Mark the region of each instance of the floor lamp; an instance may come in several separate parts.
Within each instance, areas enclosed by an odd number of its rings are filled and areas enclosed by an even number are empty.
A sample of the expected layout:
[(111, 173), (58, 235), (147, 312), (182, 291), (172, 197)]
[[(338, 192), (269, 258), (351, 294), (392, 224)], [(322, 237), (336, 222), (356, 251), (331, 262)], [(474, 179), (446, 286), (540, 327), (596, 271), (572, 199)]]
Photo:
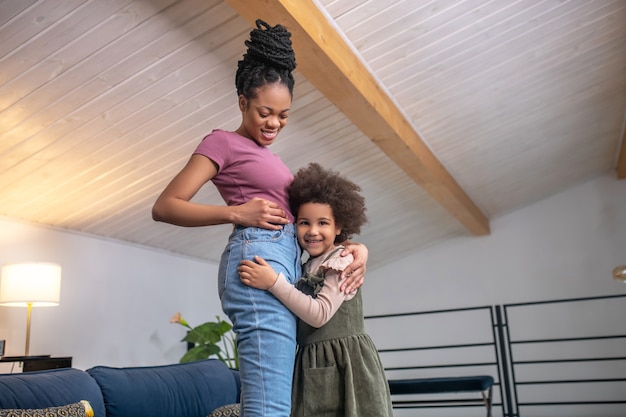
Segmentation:
[(61, 268), (58, 264), (40, 262), (38, 263), (31, 263), (7, 264), (2, 267), (0, 281), (0, 305), (19, 307), (27, 307), (27, 319), (25, 351), (25, 356), (29, 356), (30, 334), (32, 307), (58, 306), (60, 297)]

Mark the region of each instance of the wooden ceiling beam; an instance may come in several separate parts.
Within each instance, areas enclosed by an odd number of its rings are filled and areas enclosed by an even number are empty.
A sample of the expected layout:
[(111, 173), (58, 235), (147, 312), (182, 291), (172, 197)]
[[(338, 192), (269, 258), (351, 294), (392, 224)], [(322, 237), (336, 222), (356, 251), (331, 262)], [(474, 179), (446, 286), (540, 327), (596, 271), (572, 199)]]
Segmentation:
[(410, 123), (348, 43), (314, 2), (309, 0), (225, 0), (231, 7), (254, 27), (256, 19), (261, 19), (272, 25), (280, 23), (291, 31), (299, 71), (408, 175), (474, 235), (489, 235), (490, 226), (487, 218), (437, 159)]

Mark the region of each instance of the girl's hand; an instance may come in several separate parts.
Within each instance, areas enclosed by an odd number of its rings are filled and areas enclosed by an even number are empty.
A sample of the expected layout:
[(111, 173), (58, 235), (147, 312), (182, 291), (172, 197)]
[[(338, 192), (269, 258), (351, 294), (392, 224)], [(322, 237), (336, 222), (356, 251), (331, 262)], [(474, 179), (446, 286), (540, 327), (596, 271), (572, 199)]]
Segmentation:
[(263, 290), (267, 290), (273, 286), (278, 278), (278, 274), (273, 269), (264, 259), (258, 256), (254, 257), (256, 263), (250, 260), (242, 260), (238, 269), (241, 281), (246, 285)]
[(256, 197), (241, 205), (237, 206), (236, 220), (234, 223), (246, 226), (250, 226), (273, 230), (280, 230), (283, 224), (290, 223), (287, 214), (277, 203), (261, 198)]
[(353, 254), (354, 260), (342, 273), (340, 280), (341, 283), (340, 290), (347, 294), (349, 294), (355, 291), (363, 285), (366, 269), (366, 264), (368, 257), (368, 248), (364, 245), (359, 243), (345, 242), (345, 249), (342, 251), (341, 256), (345, 256), (349, 254)]

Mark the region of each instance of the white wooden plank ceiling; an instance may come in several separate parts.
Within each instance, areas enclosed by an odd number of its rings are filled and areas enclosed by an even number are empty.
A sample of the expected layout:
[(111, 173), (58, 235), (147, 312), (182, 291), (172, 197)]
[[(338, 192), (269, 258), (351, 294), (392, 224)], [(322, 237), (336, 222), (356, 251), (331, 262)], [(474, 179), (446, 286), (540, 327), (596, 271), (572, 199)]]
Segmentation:
[[(136, 243), (217, 262), (230, 227), (188, 229), (152, 222), (149, 211), (156, 196), (185, 162), (201, 138), (213, 128), (235, 129), (239, 122), (234, 85), (234, 71), (250, 29), (249, 20), (233, 1), (175, 0), (5, 0), (0, 3), (0, 216)], [(625, 178), (626, 152), (622, 149), (626, 95), (626, 1), (516, 1), (495, 0), (453, 1), (325, 0), (315, 4), (361, 62), (415, 132), (487, 220), (508, 213), (598, 175), (616, 171)], [(370, 220), (359, 239), (370, 247), (370, 269), (445, 239), (460, 237), (477, 238), (453, 211), (397, 164), (398, 155), (384, 153), (365, 133), (368, 129), (340, 110), (344, 104), (326, 90), (304, 65), (296, 71), (297, 84), (290, 123), (272, 149), (294, 170), (312, 160), (342, 171), (364, 188)], [(197, 201), (220, 204), (219, 195), (207, 184)], [(321, 51), (307, 48), (296, 49), (297, 61), (305, 63)], [(294, 1), (274, 0), (271, 12)]]

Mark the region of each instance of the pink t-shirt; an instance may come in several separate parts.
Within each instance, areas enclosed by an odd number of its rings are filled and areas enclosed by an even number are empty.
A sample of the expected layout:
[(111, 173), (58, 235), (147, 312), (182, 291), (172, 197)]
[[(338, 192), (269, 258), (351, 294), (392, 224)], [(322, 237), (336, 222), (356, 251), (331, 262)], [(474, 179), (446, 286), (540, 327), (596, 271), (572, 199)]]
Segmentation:
[(274, 154), (266, 147), (258, 145), (255, 141), (233, 132), (215, 129), (203, 139), (194, 152), (210, 159), (218, 166), (218, 173), (212, 180), (226, 204), (230, 206), (243, 204), (255, 197), (264, 198), (275, 202), (281, 206), (288, 214), (290, 222), (294, 220), (289, 207), (288, 189), (293, 179), (293, 175), (289, 169), (278, 156)]

